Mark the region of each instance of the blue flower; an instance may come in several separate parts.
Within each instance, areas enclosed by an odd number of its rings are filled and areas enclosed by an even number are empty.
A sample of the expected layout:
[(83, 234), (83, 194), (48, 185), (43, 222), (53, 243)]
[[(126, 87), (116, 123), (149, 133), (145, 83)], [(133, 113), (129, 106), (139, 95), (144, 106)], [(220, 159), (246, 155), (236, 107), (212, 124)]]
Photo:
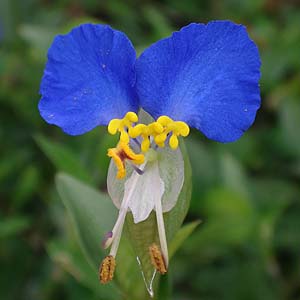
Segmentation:
[[(120, 140), (117, 147), (108, 149), (108, 154), (115, 164), (110, 165), (108, 176), (108, 191), (119, 212), (117, 221), (111, 232), (105, 237), (104, 247), (111, 247), (110, 253), (103, 261), (100, 268), (100, 282), (106, 283), (112, 279), (115, 266), (115, 260), (123, 227), (128, 210), (132, 212), (134, 222), (138, 223), (147, 219), (151, 211), (155, 210), (160, 247), (155, 244), (148, 245), (152, 263), (158, 272), (166, 274), (168, 266), (168, 252), (163, 213), (171, 210), (175, 206), (184, 183), (184, 163), (181, 152), (178, 148), (179, 136), (188, 136), (191, 127), (198, 129), (209, 138), (221, 142), (231, 142), (239, 138), (252, 124), (260, 104), (259, 82), (260, 74), (260, 62), (258, 50), (253, 41), (249, 39), (245, 27), (228, 21), (215, 21), (207, 24), (190, 24), (168, 38), (160, 40), (144, 51), (138, 59), (130, 40), (122, 33), (108, 26), (86, 24), (73, 29), (69, 34), (57, 36), (48, 52), (48, 59), (40, 89), (42, 97), (39, 104), (40, 113), (47, 122), (59, 126), (67, 133), (73, 135), (82, 134), (100, 125), (108, 125), (108, 133), (113, 134), (120, 133)], [(147, 124), (138, 124), (138, 112), (141, 108), (151, 115), (154, 121)], [(125, 161), (130, 161), (131, 169), (127, 172)], [(170, 147), (164, 148), (166, 141)]]
[(253, 41), (249, 38), (245, 27), (228, 21), (214, 21), (207, 24), (190, 24), (171, 36), (157, 42), (144, 51), (138, 59), (131, 43), (125, 34), (108, 26), (87, 24), (74, 28), (69, 34), (57, 36), (48, 52), (48, 59), (40, 89), (42, 97), (39, 104), (40, 113), (47, 122), (59, 126), (67, 133), (73, 135), (82, 134), (100, 125), (108, 125), (112, 119), (121, 118), (128, 112), (137, 112), (141, 107), (154, 118), (165, 115), (177, 121), (181, 121), (199, 130), (209, 138), (221, 142), (232, 142), (239, 138), (254, 122), (256, 112), (260, 105), (259, 81), (260, 75), (260, 61), (258, 49)]

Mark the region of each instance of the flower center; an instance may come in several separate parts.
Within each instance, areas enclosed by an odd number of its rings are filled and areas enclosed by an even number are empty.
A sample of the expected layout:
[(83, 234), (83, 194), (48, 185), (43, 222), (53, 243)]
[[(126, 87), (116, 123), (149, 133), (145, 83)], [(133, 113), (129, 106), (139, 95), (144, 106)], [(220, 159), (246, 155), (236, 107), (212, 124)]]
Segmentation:
[[(108, 149), (108, 156), (112, 158), (117, 168), (116, 178), (121, 179), (126, 176), (126, 168), (125, 164), (128, 160), (136, 172), (131, 174), (124, 184), (124, 188), (123, 199), (119, 208), (119, 212), (117, 220), (112, 230), (105, 235), (103, 243), (104, 248), (110, 247), (109, 255), (102, 261), (99, 271), (99, 278), (102, 283), (107, 283), (113, 278), (113, 274), (115, 267), (115, 259), (121, 238), (123, 228), (127, 213), (131, 209), (135, 223), (141, 222), (147, 218), (152, 210), (155, 210), (159, 241), (159, 245), (153, 244), (149, 245), (149, 253), (151, 261), (154, 267), (159, 273), (164, 274), (167, 272), (169, 260), (166, 233), (163, 215), (162, 200), (165, 190), (165, 185), (160, 176), (160, 172), (158, 163), (160, 160), (156, 150), (167, 145), (173, 150), (177, 149), (179, 144), (178, 137), (182, 136), (184, 137), (189, 134), (189, 128), (187, 124), (181, 121), (173, 121), (169, 116), (161, 116), (155, 121), (149, 124), (138, 123), (138, 116), (133, 112), (128, 112), (123, 119), (115, 119), (111, 120), (108, 126), (108, 132), (113, 135), (119, 133), (120, 137), (117, 147)], [(144, 201), (144, 205), (140, 206), (140, 201)]]
[[(133, 112), (128, 112), (123, 119), (112, 119), (109, 123), (108, 128), (108, 132), (113, 135), (120, 133), (120, 139), (117, 147), (108, 149), (108, 156), (113, 159), (118, 169), (117, 176), (118, 180), (124, 178), (126, 174), (125, 160), (130, 160), (133, 164), (138, 165), (142, 164), (145, 160), (144, 153), (148, 152), (150, 148), (164, 147), (167, 140), (171, 149), (176, 150), (179, 144), (178, 137), (181, 136), (186, 137), (190, 131), (189, 127), (185, 122), (179, 121), (173, 121), (169, 116), (161, 116), (155, 121), (146, 125), (147, 124), (138, 123), (138, 116)], [(130, 147), (130, 141), (133, 140), (139, 145), (141, 153), (137, 154)]]

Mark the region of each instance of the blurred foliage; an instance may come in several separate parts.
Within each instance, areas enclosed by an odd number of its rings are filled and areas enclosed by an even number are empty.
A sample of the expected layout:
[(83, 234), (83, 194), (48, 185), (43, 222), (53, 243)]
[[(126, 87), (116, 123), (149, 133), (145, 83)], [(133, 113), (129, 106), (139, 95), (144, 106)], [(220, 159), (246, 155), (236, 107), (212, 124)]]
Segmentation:
[(237, 143), (223, 145), (209, 141), (196, 131), (186, 140), (193, 168), (193, 197), (187, 221), (202, 219), (203, 223), (185, 243), (172, 262), (169, 276), (173, 284), (172, 299), (195, 299), (292, 300), (300, 298), (300, 131), (300, 6), (298, 1), (268, 0), (241, 1), (155, 0), (101, 1), (91, 0), (0, 0), (0, 199), (0, 299), (17, 299), (106, 299), (100, 291), (91, 268), (84, 259), (53, 184), (55, 172), (66, 171), (86, 183), (91, 183), (104, 191), (107, 166), (106, 148), (115, 144), (115, 139), (105, 134), (105, 129), (98, 128), (83, 136), (71, 137), (64, 134), (59, 129), (44, 123), (37, 111), (39, 85), (45, 63), (47, 50), (55, 34), (66, 32), (75, 25), (85, 22), (107, 23), (127, 34), (135, 45), (139, 53), (152, 42), (191, 22), (206, 22), (212, 19), (228, 19), (247, 25), (251, 37), (258, 43), (262, 60), (262, 74), (261, 85), (263, 102), (254, 125)]

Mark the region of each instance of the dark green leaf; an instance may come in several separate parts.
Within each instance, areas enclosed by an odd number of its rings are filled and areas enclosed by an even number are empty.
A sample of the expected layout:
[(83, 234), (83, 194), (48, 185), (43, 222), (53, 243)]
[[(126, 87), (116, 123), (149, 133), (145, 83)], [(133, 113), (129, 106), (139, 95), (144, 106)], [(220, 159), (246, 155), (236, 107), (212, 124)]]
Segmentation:
[(174, 237), (169, 246), (169, 254), (170, 258), (173, 257), (173, 256), (176, 252), (183, 244), (186, 239), (191, 235), (196, 228), (201, 222), (202, 221), (195, 221), (185, 225), (181, 228), (177, 232)]
[(59, 170), (71, 174), (71, 175), (88, 183), (92, 183), (93, 181), (88, 172), (85, 168), (80, 162), (80, 158), (76, 156), (73, 152), (64, 146), (49, 140), (43, 136), (39, 135), (35, 139), (38, 144), (42, 150), (47, 156), (55, 166)]
[(18, 234), (27, 229), (30, 225), (30, 219), (26, 217), (20, 216), (16, 216), (13, 218), (1, 219), (0, 222), (0, 239), (8, 238)]
[[(81, 247), (92, 268), (96, 271), (101, 260), (107, 255), (101, 247), (101, 241), (105, 234), (112, 229), (117, 215), (117, 209), (113, 206), (112, 202), (107, 195), (97, 191), (66, 174), (59, 174), (56, 178), (56, 183), (59, 194), (67, 210), (77, 234), (79, 241)], [(134, 300), (141, 299), (145, 296), (145, 289), (141, 274), (131, 248), (126, 240), (122, 239), (117, 255), (116, 280), (122, 291), (129, 298)], [(95, 277), (98, 277), (95, 271)]]

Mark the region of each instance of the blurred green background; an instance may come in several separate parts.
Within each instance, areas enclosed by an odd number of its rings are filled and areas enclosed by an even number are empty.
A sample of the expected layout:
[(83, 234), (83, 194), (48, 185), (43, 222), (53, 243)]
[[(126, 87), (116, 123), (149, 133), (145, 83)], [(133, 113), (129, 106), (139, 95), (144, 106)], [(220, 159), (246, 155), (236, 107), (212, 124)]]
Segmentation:
[(211, 1), (183, 0), (131, 0), (127, 1), (75, 0), (0, 0), (0, 229), (0, 300), (101, 299), (88, 279), (81, 275), (81, 268), (86, 267), (63, 207), (54, 187), (54, 175), (60, 169), (84, 181), (104, 190), (108, 163), (105, 150), (116, 141), (104, 133), (105, 129), (98, 128), (83, 136), (71, 137), (62, 133), (60, 129), (47, 125), (40, 117), (37, 109), (39, 86), (43, 71), (48, 47), (56, 34), (66, 32), (75, 25), (86, 22), (107, 23), (127, 34), (139, 53), (152, 42), (164, 37), (190, 22), (206, 22), (213, 19), (229, 19), (246, 25), (250, 35), (258, 44), (262, 60), (262, 74), (261, 83), (262, 105), (254, 125), (237, 143), (221, 144), (206, 140), (199, 132), (193, 132), (186, 140), (193, 168), (193, 197), (187, 221), (202, 219), (202, 223), (172, 260), (170, 273), (173, 284), (173, 299), (197, 299), (208, 300), (231, 299), (254, 300), (300, 299), (300, 40), (300, 1), (266, 0), (243, 1), (239, 0)]

